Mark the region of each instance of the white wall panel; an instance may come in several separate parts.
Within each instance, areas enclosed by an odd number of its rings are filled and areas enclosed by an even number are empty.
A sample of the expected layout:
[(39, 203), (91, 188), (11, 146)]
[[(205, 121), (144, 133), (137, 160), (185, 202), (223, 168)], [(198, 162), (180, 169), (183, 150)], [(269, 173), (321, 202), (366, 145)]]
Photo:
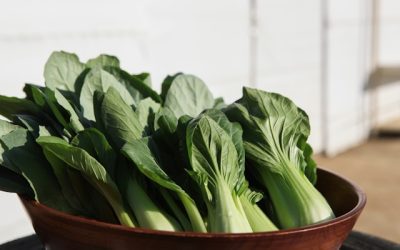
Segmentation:
[(258, 79), (256, 86), (268, 91), (277, 92), (287, 96), (307, 112), (310, 118), (312, 133), (310, 139), (312, 145), (316, 151), (321, 150), (321, 139), (322, 133), (321, 128), (320, 81), (320, 52), (321, 48), (320, 37), (320, 1), (306, 1), (308, 0), (296, 1), (286, 0), (284, 1), (259, 1), (259, 7), (258, 11), (259, 21), (258, 42), (259, 50), (257, 55), (258, 61), (257, 69)]

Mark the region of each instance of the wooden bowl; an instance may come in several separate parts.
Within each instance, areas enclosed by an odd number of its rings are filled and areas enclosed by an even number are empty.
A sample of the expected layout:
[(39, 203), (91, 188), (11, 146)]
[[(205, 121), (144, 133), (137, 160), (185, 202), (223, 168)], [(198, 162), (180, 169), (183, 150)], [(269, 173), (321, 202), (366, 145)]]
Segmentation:
[(183, 232), (167, 232), (136, 228), (132, 228), (100, 222), (63, 213), (30, 200), (20, 197), (31, 219), (33, 226), (37, 234), (47, 249), (55, 250), (92, 249), (116, 249), (120, 250), (131, 249), (197, 249), (202, 250), (247, 249), (290, 250), (305, 249), (338, 249), (348, 235), (366, 203), (366, 196), (360, 189), (349, 181), (337, 175), (326, 170), (318, 169), (318, 179), (317, 188), (328, 201), (337, 217), (327, 222), (310, 226), (273, 232), (257, 233), (226, 234)]

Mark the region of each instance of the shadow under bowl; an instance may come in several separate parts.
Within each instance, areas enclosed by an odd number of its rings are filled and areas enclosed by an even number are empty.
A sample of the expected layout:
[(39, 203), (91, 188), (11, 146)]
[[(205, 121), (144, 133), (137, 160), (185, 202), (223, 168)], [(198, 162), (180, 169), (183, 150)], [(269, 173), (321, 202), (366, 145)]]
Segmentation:
[(261, 233), (245, 233), (237, 234), (215, 233), (175, 232), (158, 231), (140, 228), (129, 228), (124, 226), (105, 223), (64, 213), (38, 203), (38, 202), (20, 197), (22, 202), (30, 217), (35, 231), (47, 249), (55, 250), (90, 249), (100, 250), (113, 249), (123, 250), (128, 249), (158, 249), (225, 250), (238, 249), (299, 250), (324, 249), (329, 250), (338, 249), (349, 234), (366, 203), (366, 195), (358, 187), (347, 180), (327, 170), (318, 169), (318, 177), (317, 188), (327, 200), (337, 217), (329, 221), (322, 223), (299, 228)]

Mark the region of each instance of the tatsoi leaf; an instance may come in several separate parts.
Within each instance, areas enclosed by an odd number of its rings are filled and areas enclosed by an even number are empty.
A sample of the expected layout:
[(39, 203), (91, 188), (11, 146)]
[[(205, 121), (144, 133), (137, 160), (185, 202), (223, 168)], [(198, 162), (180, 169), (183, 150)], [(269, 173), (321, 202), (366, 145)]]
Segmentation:
[(183, 115), (188, 115), (194, 117), (198, 115), (205, 109), (212, 108), (214, 103), (214, 99), (211, 93), (207, 87), (202, 80), (194, 76), (181, 74), (175, 77), (172, 82), (165, 97), (164, 106), (172, 110), (177, 118), (181, 117)]
[(115, 173), (115, 166), (117, 158), (116, 154), (108, 142), (105, 136), (98, 130), (94, 128), (89, 128), (82, 131), (76, 136), (73, 139), (71, 143), (73, 145), (83, 149), (100, 162), (106, 169), (109, 175), (114, 179)]
[(102, 92), (106, 92), (110, 87), (114, 88), (128, 105), (134, 105), (135, 103), (134, 99), (131, 96), (126, 88), (112, 75), (106, 71), (100, 68), (94, 68), (88, 73), (85, 79), (80, 95), (80, 103), (83, 109), (84, 117), (90, 120), (95, 120), (95, 117), (93, 103), (93, 96), (95, 91), (97, 90)]
[(104, 71), (105, 70), (111, 74), (121, 83), (122, 83), (129, 92), (132, 97), (135, 101), (136, 103), (143, 99), (148, 97), (152, 98), (155, 102), (161, 103), (161, 99), (159, 95), (148, 85), (142, 79), (142, 78), (132, 75), (116, 67), (104, 67)]
[(96, 159), (91, 156), (83, 149), (66, 144), (64, 141), (56, 137), (40, 137), (36, 140), (42, 147), (45, 150), (49, 153), (53, 154), (53, 156), (66, 163), (68, 166), (81, 172), (94, 187), (100, 192), (101, 192), (113, 208), (122, 225), (134, 226), (134, 224), (129, 213), (124, 209), (122, 197), (121, 196), (116, 185), (106, 170)]
[(240, 179), (244, 178), (244, 174), (239, 165), (238, 155), (234, 144), (229, 134), (222, 128), (213, 119), (206, 115), (199, 115), (201, 116), (191, 121), (187, 129), (187, 145), (191, 168), (191, 176), (195, 179), (202, 191), (204, 197), (207, 203), (211, 231), (216, 232), (251, 232), (252, 230), (240, 204), (239, 197), (235, 190)]
[(65, 200), (55, 176), (43, 155), (40, 149), (34, 141), (27, 130), (19, 128), (3, 136), (1, 140), (5, 147), (5, 151), (3, 155), (13, 166), (6, 166), (10, 169), (15, 172), (22, 175), (29, 183), (35, 195), (35, 199), (42, 203), (63, 211), (71, 211), (71, 208)]
[(101, 106), (101, 112), (100, 117), (95, 120), (101, 120), (104, 128), (108, 136), (113, 143), (119, 150), (125, 143), (142, 137), (144, 133), (144, 129), (139, 120), (136, 113), (132, 109), (129, 105), (127, 105), (117, 91), (112, 86), (104, 96)]
[(147, 136), (154, 132), (154, 122), (156, 114), (159, 110), (160, 108), (160, 104), (154, 101), (150, 98), (146, 98), (146, 99), (141, 100), (137, 106), (136, 109), (135, 113), (136, 113), (140, 122), (144, 128), (146, 132)]
[(120, 63), (118, 58), (114, 56), (103, 54), (102, 54), (95, 58), (87, 60), (86, 66), (91, 68), (109, 66), (120, 67)]
[(12, 97), (0, 96), (0, 114), (1, 115), (11, 120), (13, 119), (13, 115), (16, 114), (28, 114), (37, 116), (41, 117), (41, 111), (39, 106), (29, 100)]
[(185, 208), (191, 222), (194, 230), (204, 232), (206, 231), (204, 223), (198, 210), (194, 202), (187, 193), (168, 176), (160, 166), (156, 158), (157, 153), (151, 151), (156, 151), (156, 147), (153, 141), (148, 137), (137, 140), (134, 140), (125, 144), (121, 150), (123, 154), (135, 164), (142, 174), (161, 186), (177, 193), (183, 204)]
[(0, 165), (0, 190), (2, 191), (16, 193), (26, 195), (32, 198), (34, 197), (34, 194), (28, 183), (23, 177), (18, 174), (14, 173), (13, 171), (9, 170), (4, 167)]
[(44, 75), (46, 86), (53, 90), (58, 89), (68, 90), (71, 91), (75, 91), (75, 83), (78, 77), (86, 67), (80, 62), (78, 57), (74, 54), (69, 53), (62, 51), (58, 52), (53, 52), (46, 63), (44, 71)]

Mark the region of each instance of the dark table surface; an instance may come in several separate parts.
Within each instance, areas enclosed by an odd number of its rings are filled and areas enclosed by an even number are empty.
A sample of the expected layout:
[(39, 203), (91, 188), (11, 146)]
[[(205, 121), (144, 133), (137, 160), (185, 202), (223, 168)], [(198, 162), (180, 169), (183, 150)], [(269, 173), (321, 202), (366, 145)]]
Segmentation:
[[(346, 240), (343, 245), (340, 249), (343, 250), (400, 250), (400, 245), (393, 242), (388, 241), (381, 238), (369, 235), (361, 232), (353, 231)], [(0, 250), (42, 250), (44, 249), (41, 243), (36, 235), (33, 235), (25, 237), (0, 245)]]

